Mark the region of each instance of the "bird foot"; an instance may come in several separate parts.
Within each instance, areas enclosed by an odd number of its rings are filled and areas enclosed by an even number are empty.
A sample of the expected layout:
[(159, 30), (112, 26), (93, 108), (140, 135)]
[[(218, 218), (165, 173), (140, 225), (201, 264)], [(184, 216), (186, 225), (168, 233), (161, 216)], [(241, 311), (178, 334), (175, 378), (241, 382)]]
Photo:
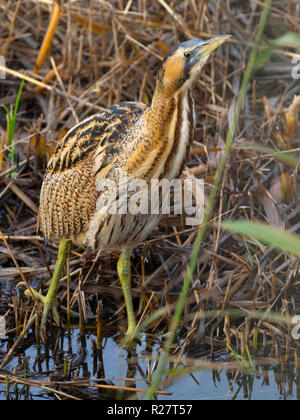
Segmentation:
[(32, 295), (42, 303), (44, 307), (40, 327), (41, 331), (43, 331), (45, 327), (50, 310), (51, 310), (53, 318), (57, 326), (60, 326), (60, 319), (58, 311), (58, 303), (56, 297), (50, 296), (47, 294), (45, 297), (34, 289), (31, 288), (31, 290), (26, 290), (25, 293), (26, 296), (31, 296), (32, 298)]

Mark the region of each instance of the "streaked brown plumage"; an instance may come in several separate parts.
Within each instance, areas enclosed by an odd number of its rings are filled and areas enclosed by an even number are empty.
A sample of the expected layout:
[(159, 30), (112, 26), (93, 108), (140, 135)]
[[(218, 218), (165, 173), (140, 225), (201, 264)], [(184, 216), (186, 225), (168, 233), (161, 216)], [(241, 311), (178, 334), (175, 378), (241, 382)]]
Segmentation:
[(93, 218), (95, 219), (96, 203), (99, 196), (96, 187), (97, 180), (106, 177), (110, 170), (110, 176), (113, 176), (113, 169), (120, 165), (121, 150), (128, 151), (125, 132), (133, 129), (134, 125), (138, 120), (147, 106), (133, 103), (131, 104), (121, 104), (100, 112), (80, 123), (68, 132), (64, 138), (58, 143), (49, 161), (41, 192), (40, 209), (40, 222), (41, 228), (46, 238), (59, 239), (63, 237), (71, 239), (75, 243), (95, 247), (96, 242), (92, 234), (88, 235), (89, 229), (94, 232), (95, 222), (91, 225)]
[[(124, 103), (100, 112), (72, 129), (58, 144), (49, 162), (41, 193), (40, 212), (40, 221), (42, 230), (47, 238), (70, 238), (74, 243), (87, 245), (93, 248), (120, 248), (125, 245), (134, 245), (144, 240), (148, 235), (149, 216), (143, 215), (97, 215), (96, 205), (100, 192), (97, 192), (97, 183), (104, 178), (118, 179), (118, 170), (126, 171), (129, 178), (141, 178), (150, 182), (152, 178), (175, 178), (180, 174), (188, 154), (193, 137), (194, 122), (193, 113), (193, 101), (189, 91), (184, 95), (180, 95), (155, 105), (154, 109), (138, 103)], [(174, 164), (180, 143), (184, 141), (184, 149), (174, 169)], [(153, 217), (151, 231), (159, 221), (159, 217)], [(112, 234), (114, 229), (118, 230), (117, 235)], [(132, 231), (127, 230), (130, 223)], [(119, 224), (117, 219), (122, 219)]]
[[(115, 105), (88, 118), (75, 126), (58, 143), (49, 161), (41, 192), (40, 209), (40, 226), (47, 239), (65, 239), (97, 249), (102, 248), (110, 248), (129, 249), (145, 239), (159, 222), (159, 215), (107, 214), (100, 205), (104, 192), (100, 189), (101, 181), (109, 179), (117, 181), (120, 171), (126, 171), (129, 180), (138, 178), (150, 183), (152, 178), (159, 179), (166, 178), (170, 180), (179, 176), (185, 164), (193, 139), (196, 122), (194, 104), (191, 93), (192, 84), (198, 77), (211, 52), (229, 37), (221, 36), (208, 41), (194, 40), (177, 45), (167, 55), (158, 74), (155, 92), (150, 106), (134, 102)], [(131, 314), (130, 318), (132, 333), (134, 321)], [(122, 194), (118, 192), (118, 200), (122, 201)]]

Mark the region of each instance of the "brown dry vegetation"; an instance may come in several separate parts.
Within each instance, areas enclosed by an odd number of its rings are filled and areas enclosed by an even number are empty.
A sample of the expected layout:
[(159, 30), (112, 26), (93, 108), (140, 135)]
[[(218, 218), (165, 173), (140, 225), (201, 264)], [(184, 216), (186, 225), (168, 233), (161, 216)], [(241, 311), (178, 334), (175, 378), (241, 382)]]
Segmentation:
[[(136, 100), (147, 102), (151, 100), (156, 76), (161, 60), (170, 47), (189, 38), (208, 38), (216, 34), (229, 33), (234, 37), (215, 53), (194, 91), (198, 118), (197, 132), (186, 175), (204, 178), (208, 195), (224, 145), (226, 135), (262, 8), (262, 1), (207, 0), (173, 1), (65, 1), (48, 51), (39, 69), (36, 63), (52, 10), (52, 0), (26, 1), (0, 1), (0, 54), (5, 57), (7, 67), (29, 77), (23, 88), (14, 138), (16, 150), (15, 166), (9, 160), (6, 127), (6, 113), (0, 108), (0, 228), (4, 236), (0, 242), (0, 314), (6, 316), (12, 338), (5, 350), (0, 350), (1, 370), (13, 354), (6, 355), (23, 327), (32, 319), (24, 340), (34, 337), (35, 306), (31, 299), (16, 291), (15, 285), (22, 280), (45, 290), (55, 263), (58, 248), (57, 243), (45, 243), (36, 228), (40, 189), (46, 163), (57, 140), (79, 120), (115, 103)], [(239, 353), (246, 354), (246, 344), (254, 356), (256, 338), (260, 355), (276, 357), (278, 362), (294, 360), (298, 363), (299, 342), (292, 340), (288, 325), (276, 320), (254, 318), (250, 312), (259, 311), (290, 316), (300, 313), (300, 301), (295, 292), (299, 282), (299, 260), (247, 238), (222, 231), (219, 225), (225, 220), (241, 219), (261, 221), (299, 233), (299, 188), (296, 169), (248, 146), (249, 141), (291, 154), (299, 151), (298, 103), (293, 103), (295, 95), (300, 95), (300, 83), (291, 77), (292, 66), (291, 61), (297, 50), (283, 47), (277, 49), (270, 61), (253, 76), (231, 154), (220, 188), (212, 219), (214, 223), (205, 238), (175, 350), (176, 364), (180, 366), (182, 356), (215, 356), (229, 344)], [(184, 226), (181, 219), (166, 218), (149, 239), (135, 250), (132, 262), (133, 288), (137, 318), (143, 318), (163, 305), (170, 307), (169, 315), (153, 323), (148, 331), (157, 336), (167, 331), (173, 304), (178, 296), (197, 230)], [(97, 259), (81, 249), (72, 249), (67, 269), (72, 279), (69, 291), (65, 277), (61, 282), (59, 298), (64, 306), (69, 299), (71, 306), (80, 311), (82, 329), (85, 314), (98, 314), (98, 335), (108, 336), (116, 333), (125, 313), (116, 269), (117, 253), (102, 253)], [(300, 10), (298, 2), (274, 0), (263, 38), (266, 44), (284, 34), (300, 31)], [(0, 80), (0, 103), (9, 107), (15, 103), (21, 79), (10, 73), (5, 80)], [(219, 314), (218, 310), (239, 311), (239, 316)], [(211, 315), (202, 315), (207, 311), (216, 311)], [(193, 359), (184, 362), (193, 366)], [(10, 176), (12, 168), (17, 176)]]

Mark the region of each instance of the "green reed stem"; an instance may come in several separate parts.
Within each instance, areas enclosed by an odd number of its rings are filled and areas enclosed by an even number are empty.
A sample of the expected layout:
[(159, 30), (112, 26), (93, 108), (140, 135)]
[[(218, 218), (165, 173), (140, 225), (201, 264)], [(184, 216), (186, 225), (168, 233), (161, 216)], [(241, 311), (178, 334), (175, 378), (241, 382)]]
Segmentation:
[(210, 218), (215, 202), (218, 190), (229, 156), (243, 106), (249, 83), (256, 61), (259, 48), (259, 44), (261, 40), (273, 0), (266, 0), (263, 12), (259, 23), (254, 45), (251, 52), (246, 70), (245, 71), (235, 109), (234, 116), (229, 128), (226, 138), (226, 142), (223, 156), (220, 162), (215, 176), (214, 183), (204, 214), (203, 222), (199, 229), (198, 233), (193, 246), (192, 255), (189, 263), (181, 292), (179, 296), (172, 322), (171, 327), (164, 351), (160, 358), (158, 366), (152, 382), (148, 389), (147, 398), (149, 400), (153, 398), (154, 393), (158, 388), (161, 380), (166, 370), (166, 366), (177, 329), (181, 319), (186, 299), (191, 285), (194, 272), (196, 268), (197, 261), (206, 231), (208, 227)]
[[(24, 78), (21, 82), (18, 92), (15, 104), (12, 113), (5, 105), (1, 105), (4, 109), (7, 115), (8, 133), (8, 144), (10, 148), (9, 158), (11, 166), (14, 166), (15, 160), (15, 144), (14, 139), (15, 127), (18, 109), (19, 108), (19, 104), (23, 88), (24, 80)], [(11, 172), (11, 176), (15, 176), (15, 172)]]

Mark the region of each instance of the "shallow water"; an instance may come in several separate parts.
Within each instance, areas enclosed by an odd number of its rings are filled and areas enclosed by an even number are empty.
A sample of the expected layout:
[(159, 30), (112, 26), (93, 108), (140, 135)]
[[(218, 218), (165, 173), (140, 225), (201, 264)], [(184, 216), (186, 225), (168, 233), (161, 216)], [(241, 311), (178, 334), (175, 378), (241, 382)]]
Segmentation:
[[(146, 389), (148, 376), (147, 372), (152, 368), (154, 360), (158, 357), (158, 353), (162, 343), (158, 341), (149, 345), (149, 338), (143, 337), (141, 345), (137, 345), (136, 353), (129, 353), (125, 348), (118, 344), (118, 336), (104, 338), (102, 351), (96, 355), (91, 342), (97, 338), (91, 332), (81, 336), (78, 329), (73, 329), (69, 335), (58, 338), (53, 333), (53, 341), (49, 341), (49, 347), (42, 346), (37, 350), (34, 334), (30, 334), (23, 345), (18, 349), (18, 356), (11, 359), (5, 369), (10, 372), (15, 371), (21, 378), (24, 373), (24, 360), (27, 360), (27, 380), (38, 380), (46, 382), (50, 376), (52, 381), (62, 381), (86, 378), (95, 379), (105, 377), (105, 381), (97, 382), (101, 384), (135, 387)], [(268, 365), (264, 358), (264, 365), (255, 364), (255, 374), (248, 374), (225, 369), (224, 362), (233, 360), (224, 354), (219, 357), (220, 368), (197, 371), (183, 376), (161, 388), (171, 393), (171, 395), (159, 395), (155, 397), (159, 400), (199, 400), (203, 399), (216, 400), (264, 400), (297, 399), (300, 395), (300, 376), (292, 366), (285, 367), (280, 365), (272, 364)], [(57, 389), (79, 398), (90, 399), (144, 399), (144, 394), (140, 392), (116, 391), (90, 388), (61, 387)], [(16, 387), (10, 384), (8, 397), (5, 384), (0, 384), (0, 399), (55, 399), (54, 394), (39, 388), (20, 384)], [(6, 338), (0, 341), (0, 361), (14, 341)], [(68, 379), (64, 375), (64, 366), (68, 364)], [(55, 357), (52, 352), (56, 346)], [(124, 380), (131, 377), (135, 380)], [(0, 374), (5, 374), (4, 370)]]

